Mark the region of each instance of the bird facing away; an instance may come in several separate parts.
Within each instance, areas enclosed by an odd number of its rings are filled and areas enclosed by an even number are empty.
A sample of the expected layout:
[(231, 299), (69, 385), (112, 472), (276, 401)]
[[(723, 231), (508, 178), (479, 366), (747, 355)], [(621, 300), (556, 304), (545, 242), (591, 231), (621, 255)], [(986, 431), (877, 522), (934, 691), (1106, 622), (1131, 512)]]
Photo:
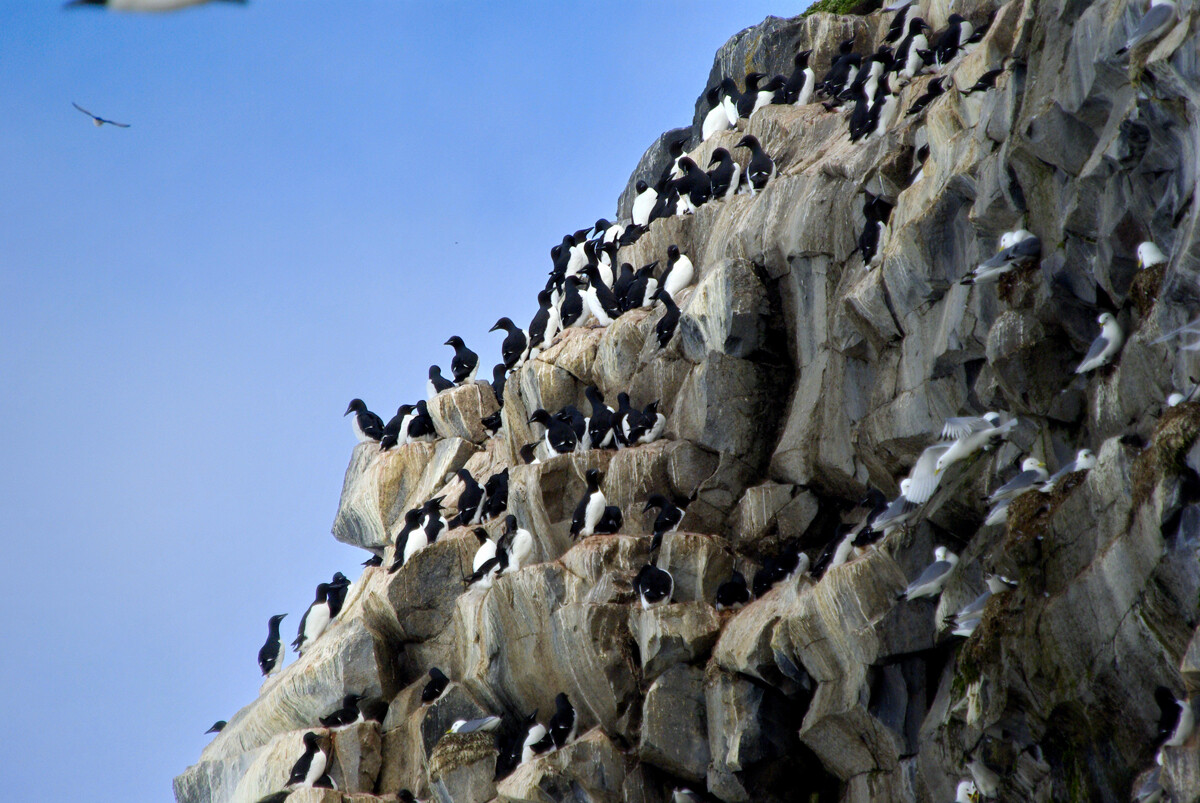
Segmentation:
[(121, 128), (129, 128), (131, 124), (126, 124), (120, 123), (100, 117), (90, 112), (73, 102), (74, 108), (91, 118), (96, 127), (101, 127), (106, 124)]
[(429, 671), (430, 680), (422, 690), (421, 699), (423, 704), (431, 703), (437, 700), (445, 691), (449, 683), (449, 678), (436, 667), (432, 667)]

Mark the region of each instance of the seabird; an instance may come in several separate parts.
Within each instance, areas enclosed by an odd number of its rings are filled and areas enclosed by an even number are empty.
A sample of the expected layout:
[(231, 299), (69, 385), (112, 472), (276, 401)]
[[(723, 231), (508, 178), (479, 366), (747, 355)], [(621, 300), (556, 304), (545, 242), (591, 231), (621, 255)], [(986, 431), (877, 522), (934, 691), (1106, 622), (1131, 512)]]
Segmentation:
[(855, 40), (851, 38), (840, 43), (838, 55), (832, 60), (830, 68), (823, 78), (820, 87), (826, 94), (835, 98), (839, 96), (848, 85), (856, 79), (858, 70), (862, 62), (862, 57), (852, 52)]
[(1116, 52), (1119, 56), (1146, 42), (1156, 39), (1165, 33), (1175, 21), (1177, 13), (1176, 3), (1172, 0), (1150, 0), (1150, 6), (1122, 48)]
[(469, 720), (459, 719), (454, 722), (449, 729), (447, 733), (464, 734), (479, 732), (488, 732), (495, 731), (499, 726), (501, 722), (501, 718), (495, 715)]
[(666, 419), (665, 415), (658, 411), (659, 400), (648, 404), (642, 411), (630, 410), (623, 421), (623, 432), (626, 444), (630, 446), (652, 443), (660, 437), (665, 427)]
[(1083, 360), (1075, 370), (1075, 374), (1082, 374), (1109, 364), (1120, 350), (1124, 341), (1124, 334), (1116, 319), (1111, 313), (1104, 312), (1097, 319), (1102, 328), (1101, 332), (1093, 341)]
[(540, 423), (545, 429), (545, 435), (544, 439), (548, 453), (551, 457), (576, 451), (577, 438), (573, 429), (569, 426), (543, 409), (537, 409), (529, 419), (529, 423)]
[(755, 574), (752, 581), (752, 589), (756, 598), (763, 596), (776, 584), (806, 572), (810, 566), (810, 559), (796, 544), (765, 560), (763, 565)]
[(550, 328), (551, 310), (557, 316), (557, 311), (551, 303), (551, 295), (549, 290), (543, 289), (537, 296), (539, 308), (530, 323), (528, 330), (526, 353), (522, 356), (524, 361), (535, 358), (543, 344), (553, 337), (554, 333)]
[(395, 416), (390, 419), (383, 429), (380, 441), (380, 450), (386, 451), (398, 445), (405, 445), (407, 441), (408, 424), (412, 421), (413, 405), (405, 404), (399, 407)]
[(1049, 476), (1044, 464), (1040, 459), (1031, 456), (1024, 460), (1020, 472), (1008, 482), (997, 489), (990, 495), (989, 501), (994, 503), (1004, 499), (1013, 499), (1021, 494), (1034, 488), (1045, 482)]
[(949, 623), (953, 625), (952, 635), (969, 637), (980, 622), (987, 601), (993, 596), (1015, 588), (1017, 583), (1003, 576), (989, 573), (986, 577), (986, 587), (984, 591), (950, 618)]
[(939, 460), (953, 445), (945, 442), (935, 444), (925, 449), (919, 457), (908, 475), (909, 484), (906, 490), (902, 490), (902, 496), (915, 506), (923, 504), (930, 498), (940, 482), (940, 475), (936, 467)]
[(502, 362), (493, 366), (493, 377), (490, 384), (498, 405), (503, 408), (504, 400), (504, 391), (508, 369)]
[(1006, 236), (1011, 240), (1018, 235), (1027, 235), (1006, 246), (1006, 240), (1002, 238), (1000, 252), (977, 266), (973, 272), (961, 280), (961, 284), (974, 284), (994, 280), (1021, 264), (1037, 260), (1041, 254), (1041, 240), (1027, 231), (1021, 230), (1016, 233), (1010, 233)]
[(428, 411), (427, 402), (422, 399), (416, 403), (414, 412), (408, 424), (405, 442), (409, 443), (436, 440), (437, 434), (432, 418)]
[(783, 102), (798, 106), (806, 105), (811, 102), (816, 83), (814, 72), (808, 64), (812, 49), (798, 52), (793, 59), (793, 72), (783, 88)]
[(970, 780), (963, 780), (957, 785), (955, 803), (978, 803), (981, 799), (975, 783)]
[(1069, 474), (1080, 471), (1090, 471), (1097, 464), (1097, 458), (1090, 449), (1080, 449), (1077, 453), (1075, 458), (1067, 463), (1051, 476), (1039, 489), (1044, 493), (1050, 493), (1061, 479)]
[(1196, 724), (1196, 715), (1192, 702), (1186, 698), (1179, 699), (1165, 686), (1157, 686), (1154, 694), (1160, 713), (1156, 743), (1161, 747), (1179, 747), (1184, 745), (1192, 735)]
[(899, 71), (900, 75), (910, 80), (917, 75), (924, 66), (924, 62), (918, 53), (928, 49), (928, 43), (925, 32), (931, 30), (930, 26), (920, 17), (915, 17), (908, 21), (907, 33), (896, 47), (894, 57), (896, 65), (903, 65)]
[(694, 277), (694, 266), (689, 257), (681, 253), (679, 247), (675, 244), (670, 244), (667, 249), (668, 257), (667, 267), (660, 279), (659, 286), (667, 291), (674, 298), (678, 297), (682, 290), (691, 284)]
[(882, 232), (889, 218), (894, 205), (880, 196), (876, 196), (869, 192), (864, 192), (866, 199), (863, 207), (864, 221), (864, 228), (858, 239), (858, 246), (863, 255), (864, 265), (871, 266), (878, 254), (878, 247)]
[[(424, 507), (415, 509), (415, 516), (413, 511), (406, 512), (406, 526), (407, 536), (403, 543), (403, 549), (399, 548), (400, 540), (398, 535), (397, 542), (398, 550), (402, 555), (398, 565), (393, 565), (393, 571), (397, 569), (402, 565), (407, 564), (415, 554), (426, 547), (431, 543), (427, 530), (427, 517)], [(408, 527), (409, 523), (415, 519), (418, 524), (410, 530)]]
[(890, 5), (884, 8), (885, 11), (898, 10), (889, 23), (889, 26), (884, 38), (884, 42), (890, 44), (897, 42), (905, 33), (905, 24), (911, 0), (906, 2), (902, 2), (893, 9)]
[(625, 298), (623, 306), (627, 309), (647, 308), (653, 305), (653, 297), (659, 286), (658, 280), (652, 274), (658, 263), (658, 259), (637, 270)]
[(547, 730), (554, 743), (556, 749), (563, 747), (575, 738), (577, 731), (578, 723), (575, 711), (565, 693), (559, 693), (555, 699), (556, 712), (551, 717), (547, 724)]
[(282, 659), (282, 649), (279, 630), (280, 623), (287, 614), (271, 615), (268, 624), (268, 637), (258, 653), (258, 663), (264, 677), (280, 671), (283, 665)]
[(440, 366), (436, 365), (431, 365), (428, 372), (427, 389), (427, 398), (430, 402), (438, 393), (454, 388), (454, 383), (442, 376)]
[(675, 186), (679, 194), (680, 202), (677, 214), (690, 214), (712, 198), (713, 194), (710, 180), (707, 173), (690, 157), (685, 156), (680, 158), (678, 163), (684, 174), (675, 181)]
[(428, 673), (430, 679), (424, 687), (421, 694), (421, 703), (426, 704), (434, 702), (443, 694), (449, 683), (449, 679), (441, 670), (436, 667), (431, 667)]
[(533, 552), (534, 544), (533, 536), (529, 530), (519, 527), (515, 515), (508, 514), (505, 521), (505, 534), (501, 537), (507, 539), (508, 562), (503, 571), (507, 573), (514, 572), (526, 565)]
[(920, 113), (925, 107), (937, 97), (944, 93), (943, 83), (945, 79), (943, 76), (932, 80), (928, 85), (924, 94), (917, 98), (905, 114), (910, 116)]
[(705, 92), (705, 101), (710, 107), (702, 123), (701, 130), (702, 141), (706, 141), (715, 134), (728, 129), (730, 126), (727, 114), (720, 100), (720, 85), (714, 85)]
[(888, 91), (886, 84), (881, 84), (875, 94), (875, 101), (871, 110), (871, 124), (866, 135), (868, 139), (875, 136), (885, 134), (897, 117), (899, 110), (899, 96)]
[(656, 324), (655, 329), (656, 338), (660, 349), (665, 348), (673, 337), (681, 316), (680, 310), (669, 293), (664, 289), (659, 289), (655, 295), (655, 299), (661, 301), (665, 308), (665, 313)]
[(584, 272), (590, 282), (582, 295), (593, 316), (602, 327), (607, 326), (621, 314), (620, 304), (608, 285), (603, 281), (597, 266), (589, 264), (585, 267)]
[(478, 364), (478, 355), (466, 347), (460, 336), (452, 336), (443, 344), (451, 346), (455, 349), (455, 356), (451, 362), (451, 368), (455, 383), (461, 385), (474, 380), (475, 375)]
[(1139, 268), (1148, 268), (1168, 262), (1168, 258), (1155, 243), (1151, 241), (1147, 241), (1140, 244), (1137, 249), (1137, 262)]
[(603, 396), (595, 385), (589, 385), (585, 390), (585, 395), (591, 405), (591, 415), (587, 422), (588, 440), (591, 448), (609, 448), (614, 445), (615, 434), (613, 430), (614, 412), (605, 404)]
[(657, 191), (643, 180), (638, 180), (635, 186), (636, 193), (631, 210), (632, 224), (640, 226), (648, 225), (651, 212), (657, 203), (658, 197)]
[(496, 544), (493, 556), (477, 564), (476, 571), (464, 578), (465, 585), (470, 586), (475, 585), (482, 589), (490, 588), (496, 576), (504, 572), (508, 567), (508, 552), (502, 545)]
[(1004, 524), (1007, 520), (1008, 508), (1012, 499), (1004, 499), (995, 503), (986, 516), (984, 522), (984, 526), (994, 526)]
[(604, 514), (607, 504), (606, 498), (600, 487), (602, 475), (598, 469), (592, 468), (587, 470), (585, 478), (587, 485), (585, 494), (576, 507), (571, 524), (570, 533), (573, 538), (584, 537), (595, 534), (596, 528)]
[(673, 578), (671, 574), (655, 565), (655, 558), (640, 569), (633, 582), (633, 589), (639, 596), (642, 609), (647, 610), (670, 602), (673, 591)]
[(477, 527), (472, 531), (479, 543), (472, 562), (472, 573), (478, 574), (482, 566), (492, 560), (497, 555), (497, 543), (490, 539), (487, 531), (481, 527)]
[(509, 473), (507, 468), (490, 476), (484, 486), (485, 496), (484, 522), (497, 517), (507, 509)]
[(759, 86), (755, 97), (755, 101), (749, 116), (753, 116), (758, 110), (767, 106), (783, 102), (783, 92), (787, 80), (782, 76), (777, 75), (769, 79), (767, 83)]
[(957, 52), (964, 46), (974, 31), (973, 25), (959, 14), (955, 13), (949, 16), (947, 29), (940, 34), (933, 44), (932, 50), (935, 65), (945, 65), (952, 61)]
[(740, 185), (741, 173), (741, 168), (733, 159), (728, 150), (724, 148), (716, 148), (712, 153), (709, 166), (712, 168), (708, 174), (712, 193), (714, 199), (728, 200), (735, 195)]
[(766, 75), (759, 72), (750, 72), (744, 78), (745, 90), (738, 94), (735, 106), (738, 118), (748, 118), (754, 109), (758, 98), (758, 84)]
[(512, 369), (519, 363), (527, 348), (528, 340), (526, 333), (514, 324), (510, 318), (502, 316), (488, 332), (503, 328), (507, 333), (501, 346), (503, 365), (505, 369)]
[(299, 786), (312, 786), (324, 774), (327, 763), (327, 756), (320, 747), (318, 734), (310, 731), (303, 735), (302, 740), (304, 747), (304, 752), (292, 767), (286, 787)]
[(351, 582), (341, 571), (335, 573), (329, 583), (328, 602), (330, 610), (330, 619), (336, 618), (342, 609), (347, 596)]
[(350, 692), (343, 698), (342, 706), (325, 717), (319, 718), (319, 723), (328, 728), (339, 728), (356, 722), (361, 718), (357, 703), (364, 696)]
[[(212, 0), (71, 0), (64, 7), (101, 6), (112, 11), (131, 12), (162, 12), (179, 10), (191, 6), (203, 4)], [(247, 0), (221, 0), (228, 3), (246, 4)]]
[(536, 721), (536, 710), (529, 718), (530, 724), (521, 749), (520, 763), (525, 763), (531, 760), (534, 756), (543, 754), (553, 748), (553, 740), (549, 735), (546, 727)]
[[(414, 533), (418, 533), (418, 539), (424, 539), (424, 533), (421, 527), (423, 515), (421, 508), (415, 508), (407, 511), (404, 518), (405, 524), (395, 537), (394, 561), (388, 572), (393, 573), (399, 570), (405, 561), (408, 544)], [(422, 543), (418, 548), (422, 548), (428, 543)]]
[(662, 494), (655, 493), (650, 495), (644, 507), (643, 512), (658, 508), (659, 512), (654, 521), (652, 530), (653, 536), (650, 548), (652, 554), (660, 547), (663, 535), (677, 531), (686, 510), (687, 502), (680, 506), (674, 503)]
[(316, 588), (315, 600), (310, 605), (301, 619), (297, 637), (292, 644), (298, 654), (303, 655), (304, 651), (323, 633), (332, 618), (328, 601), (330, 586), (326, 583), (320, 583)]
[(889, 531), (906, 523), (917, 511), (919, 506), (912, 503), (907, 497), (912, 481), (906, 478), (900, 481), (900, 494), (896, 499), (889, 503), (882, 513), (877, 517), (872, 525), (872, 529), (885, 534)]
[(966, 459), (981, 449), (990, 449), (1007, 437), (1020, 421), (1015, 418), (1001, 424), (999, 413), (989, 412), (980, 417), (954, 417), (946, 420), (942, 433), (942, 438), (954, 438), (954, 443), (937, 460), (934, 471), (941, 473), (954, 463)]
[(123, 124), (100, 117), (90, 112), (73, 102), (72, 105), (79, 111), (91, 118), (96, 127), (100, 127), (106, 124), (121, 128), (129, 128), (130, 124)]
[(745, 147), (751, 150), (752, 155), (745, 168), (745, 175), (751, 189), (751, 196), (764, 189), (767, 185), (778, 173), (777, 167), (771, 158), (763, 149), (756, 137), (748, 135), (741, 139), (735, 147)]
[(715, 599), (715, 607), (717, 611), (738, 609), (749, 602), (750, 594), (744, 576), (736, 570), (731, 573), (731, 578), (717, 587)]
[(944, 546), (938, 546), (934, 552), (935, 560), (921, 574), (918, 578), (908, 585), (905, 591), (897, 595), (897, 599), (906, 599), (910, 601), (918, 598), (936, 596), (940, 594), (952, 571), (958, 562), (959, 557)]
[(453, 522), (453, 526), (468, 526), (480, 523), (483, 513), (484, 491), (467, 469), (461, 468), (454, 473), (464, 485), (464, 489), (460, 494), (457, 501), (457, 514)]
[(382, 418), (368, 410), (364, 402), (356, 398), (351, 401), (344, 415), (345, 417), (355, 412), (355, 416), (352, 420), (352, 427), (356, 437), (360, 443), (371, 442), (378, 442), (382, 438), (384, 425)]
[(213, 723), (213, 725), (204, 733), (218, 733), (223, 730), (227, 723), (225, 720), (219, 720)]
[(990, 70), (981, 75), (974, 85), (959, 92), (963, 95), (970, 95), (976, 92), (985, 92), (993, 88), (997, 79), (1006, 70), (1003, 67)]
[(572, 277), (565, 280), (563, 286), (563, 294), (559, 305), (560, 331), (582, 322), (583, 314), (585, 310), (583, 299), (579, 292), (576, 278)]
[(439, 536), (448, 529), (448, 522), (441, 511), (441, 503), (445, 497), (438, 496), (430, 499), (422, 506), (423, 520), (423, 528), (429, 544), (434, 543)]

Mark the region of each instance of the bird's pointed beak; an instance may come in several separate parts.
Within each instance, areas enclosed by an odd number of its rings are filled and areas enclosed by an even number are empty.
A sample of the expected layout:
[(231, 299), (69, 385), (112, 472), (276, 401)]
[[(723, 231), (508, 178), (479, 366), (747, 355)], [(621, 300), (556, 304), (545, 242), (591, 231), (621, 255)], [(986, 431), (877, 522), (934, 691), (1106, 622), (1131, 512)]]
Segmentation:
[(649, 502), (648, 501), (644, 507), (642, 512), (646, 512), (650, 511), (654, 507), (652, 503)]

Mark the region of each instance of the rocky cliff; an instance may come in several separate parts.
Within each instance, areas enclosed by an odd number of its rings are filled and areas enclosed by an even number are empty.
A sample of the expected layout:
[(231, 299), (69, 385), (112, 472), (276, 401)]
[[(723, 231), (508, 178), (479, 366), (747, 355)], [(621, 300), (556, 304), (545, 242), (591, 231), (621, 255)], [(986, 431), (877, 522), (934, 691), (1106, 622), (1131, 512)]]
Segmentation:
[[(661, 803), (682, 787), (719, 801), (950, 801), (967, 778), (998, 799), (1017, 801), (1128, 801), (1152, 770), (1171, 801), (1200, 800), (1200, 743), (1165, 748), (1157, 769), (1158, 685), (1184, 698), (1200, 683), (1200, 445), (1200, 403), (1165, 404), (1172, 390), (1191, 391), (1199, 365), (1180, 339), (1157, 340), (1200, 313), (1200, 244), (1194, 200), (1200, 144), (1200, 44), (1191, 30), (1194, 2), (1181, 2), (1177, 23), (1152, 45), (1117, 55), (1145, 8), (1118, 0), (925, 1), (920, 13), (936, 29), (955, 11), (988, 29), (979, 46), (946, 69), (960, 89), (1004, 64), (993, 91), (939, 95), (922, 114), (900, 116), (884, 135), (850, 143), (845, 111), (775, 104), (701, 144), (702, 97), (688, 147), (701, 167), (714, 149), (756, 134), (781, 171), (765, 192), (707, 203), (693, 214), (656, 220), (619, 260), (643, 266), (677, 243), (697, 265), (676, 338), (660, 350), (652, 333), (663, 308), (628, 312), (606, 328), (574, 327), (507, 379), (500, 434), (489, 438), (479, 421), (497, 408), (485, 384), (444, 391), (429, 406), (440, 438), (383, 452), (372, 442), (354, 448), (332, 534), (384, 557), (384, 566), (365, 569), (330, 628), (241, 710), (174, 784), (178, 803), (254, 802), (282, 787), (310, 729), (322, 735), (338, 790), (298, 789), (292, 802), (393, 800), (400, 789), (444, 802), (559, 801)], [(891, 497), (948, 418), (991, 410), (1019, 420), (1009, 439), (954, 466), (908, 524), (821, 577), (793, 576), (737, 611), (716, 611), (713, 594), (735, 567), (748, 578), (769, 558), (797, 545), (814, 561), (872, 486)], [(485, 590), (463, 588), (477, 543), (468, 526), (451, 530), (393, 574), (391, 543), (408, 510), (439, 494), (453, 510), (463, 467), (480, 481), (509, 468), (509, 512), (534, 535), (534, 555)], [(811, 48), (819, 76), (845, 38), (867, 53), (882, 41), (891, 13), (770, 19), (733, 37), (717, 54), (708, 85), (755, 70), (787, 74), (796, 51)], [(527, 465), (518, 452), (542, 433), (527, 422), (534, 408), (582, 407), (588, 384), (667, 413), (664, 438), (636, 448), (574, 452)], [(567, 693), (579, 717), (579, 738), (496, 779), (497, 740), (523, 739), (525, 716), (549, 717), (557, 693)], [(630, 585), (647, 556), (652, 518), (642, 507), (653, 492), (690, 502), (679, 530), (665, 536), (657, 562), (675, 577), (672, 603), (644, 611)], [(1032, 453), (1055, 471), (1083, 447), (1097, 454), (1096, 467), (1014, 500), (1006, 524), (984, 525), (989, 496)], [(589, 468), (604, 469), (603, 492), (624, 513), (621, 533), (573, 540), (567, 532)], [(1000, 233), (1024, 226), (1042, 241), (1041, 259), (988, 285), (959, 280), (996, 251)], [(1128, 339), (1111, 366), (1074, 378), (1104, 310), (1115, 314)], [(866, 191), (894, 202), (876, 266), (866, 266), (856, 248)], [(939, 597), (896, 601), (940, 544), (961, 557)], [(970, 638), (951, 636), (946, 619), (982, 592), (988, 571), (1017, 580), (1016, 589), (989, 599)], [(384, 700), (387, 716), (330, 732), (317, 725), (351, 691)], [(646, 153), (630, 181), (656, 176), (668, 160), (662, 139)], [(454, 720), (502, 716), (497, 732), (447, 735)], [(1158, 242), (1168, 262), (1139, 271), (1134, 252), (1141, 241)], [(419, 700), (432, 665), (452, 680), (436, 703)], [(901, 91), (906, 110), (932, 79), (921, 76)], [(928, 144), (922, 179), (912, 183), (916, 150)], [(632, 188), (618, 207), (627, 218)]]

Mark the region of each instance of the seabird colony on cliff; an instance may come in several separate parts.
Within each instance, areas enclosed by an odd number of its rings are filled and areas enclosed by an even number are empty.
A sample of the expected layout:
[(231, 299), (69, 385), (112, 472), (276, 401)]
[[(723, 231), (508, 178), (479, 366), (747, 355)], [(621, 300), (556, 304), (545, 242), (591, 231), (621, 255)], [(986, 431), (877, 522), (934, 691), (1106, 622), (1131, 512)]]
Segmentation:
[[(732, 148), (716, 147), (704, 168), (684, 149), (691, 137), (678, 137), (665, 144), (669, 158), (657, 175), (637, 179), (629, 221), (600, 220), (567, 235), (550, 249), (551, 269), (527, 328), (504, 316), (490, 330), (505, 332), (490, 381), (476, 381), (480, 357), (457, 335), (445, 341), (454, 350), (448, 378), (437, 364), (428, 369), (426, 398), (403, 404), (386, 424), (358, 398), (346, 409), (356, 439), (384, 453), (440, 438), (430, 406), (458, 388), (487, 384), (501, 409), (481, 422), (490, 438), (512, 425), (505, 403), (505, 380), (576, 329), (605, 327), (632, 311), (664, 308), (653, 332), (658, 348), (668, 348), (686, 317), (687, 293), (703, 270), (677, 243), (640, 268), (620, 258), (658, 219), (697, 213), (702, 206), (767, 192), (781, 171), (769, 148), (783, 145), (744, 133)], [(918, 118), (953, 93), (965, 97), (991, 91), (1005, 75), (1004, 65), (987, 71), (964, 90), (955, 78), (956, 59), (980, 41), (987, 30), (954, 13), (939, 33), (901, 1), (884, 42), (874, 52), (856, 53), (854, 38), (841, 42), (819, 82), (810, 48), (794, 54), (790, 76), (747, 73), (740, 90), (734, 76), (725, 76), (703, 93), (707, 107), (698, 134), (701, 142), (733, 129), (745, 131), (746, 121), (771, 104), (823, 105), (827, 114), (846, 107), (850, 143), (886, 135), (899, 119), (899, 90), (925, 74), (938, 73), (902, 117)], [(844, 514), (814, 561), (796, 540), (739, 568), (754, 571), (751, 584), (736, 566), (711, 600), (719, 612), (733, 612), (778, 588), (816, 582), (929, 515), (960, 487), (944, 488), (947, 476), (963, 477), (987, 455), (1009, 454), (1022, 442), (1019, 419), (998, 411), (948, 417), (899, 483), (894, 499), (872, 487), (857, 506)], [(478, 543), (470, 571), (462, 574), (465, 592), (489, 594), (495, 583), (552, 552), (521, 510), (509, 511), (508, 467), (482, 478), (462, 467), (443, 491), (404, 513), (401, 526), (363, 566), (401, 573), (422, 550), (464, 527)], [(536, 439), (517, 450), (525, 464), (598, 449), (635, 449), (667, 436), (667, 418), (654, 399), (641, 408), (623, 391), (612, 408), (599, 388), (592, 384), (585, 389), (588, 415), (570, 403), (556, 410), (536, 409), (519, 426), (535, 426)], [(537, 713), (487, 717), (453, 722), (451, 733), (498, 732), (497, 777), (574, 739), (580, 724), (566, 693), (557, 693), (554, 714), (542, 725)], [(672, 603), (676, 582), (661, 560), (663, 539), (683, 525), (698, 488), (685, 500), (654, 492), (645, 497), (642, 515), (655, 511), (645, 562), (629, 582), (633, 599), (645, 610)], [(1011, 508), (1027, 495), (1061, 493), (1097, 464), (1095, 455), (1085, 447), (1051, 476), (1043, 458), (1028, 454), (1015, 474), (995, 478), (983, 527), (1004, 524)], [(971, 293), (1032, 268), (1041, 259), (1042, 241), (1030, 229), (1018, 228), (1000, 235), (994, 252), (959, 279)], [(606, 494), (604, 473), (592, 467), (580, 478), (585, 486), (570, 522), (571, 538), (607, 537), (625, 528), (624, 512)], [(350, 581), (340, 573), (318, 586), (293, 643), (297, 653), (309, 651), (336, 619), (349, 595)], [(932, 547), (933, 558), (897, 596), (903, 605), (938, 598), (964, 562), (945, 542)], [(902, 200), (864, 191), (864, 227), (857, 240), (864, 270), (870, 270), (885, 253), (888, 220)], [(971, 602), (944, 616), (942, 633), (970, 639), (985, 616), (988, 600), (1016, 588), (1016, 582), (992, 571)], [(325, 735), (307, 731), (287, 786), (329, 786)], [(1115, 311), (1099, 315), (1100, 331), (1075, 371), (1080, 377), (1113, 363), (1125, 340)], [(1180, 745), (1195, 725), (1193, 707), (1163, 687), (1157, 697), (1163, 713), (1160, 744)], [(351, 692), (321, 723), (330, 729), (382, 715), (388, 703)], [(975, 754), (963, 763), (973, 778), (958, 783), (956, 801), (973, 801), (994, 794), (999, 778)], [(1154, 40), (1168, 28), (1177, 13), (1171, 0), (1156, 0), (1126, 45), (1130, 49)], [(258, 662), (264, 676), (275, 676), (284, 664), (279, 629), (283, 615), (272, 616)], [(432, 666), (420, 698), (423, 705), (436, 704), (454, 681)], [(920, 181), (936, 160), (927, 143), (914, 151), (908, 186)], [(1166, 264), (1171, 257), (1149, 240), (1137, 247), (1138, 266), (1147, 269)], [(1165, 335), (1163, 339), (1200, 335), (1200, 319)], [(457, 490), (454, 515), (447, 520), (442, 502)], [(948, 535), (958, 548), (969, 547), (970, 537)], [(676, 799), (696, 799), (694, 791), (680, 788)], [(497, 536), (487, 526), (502, 517), (504, 523)]]

